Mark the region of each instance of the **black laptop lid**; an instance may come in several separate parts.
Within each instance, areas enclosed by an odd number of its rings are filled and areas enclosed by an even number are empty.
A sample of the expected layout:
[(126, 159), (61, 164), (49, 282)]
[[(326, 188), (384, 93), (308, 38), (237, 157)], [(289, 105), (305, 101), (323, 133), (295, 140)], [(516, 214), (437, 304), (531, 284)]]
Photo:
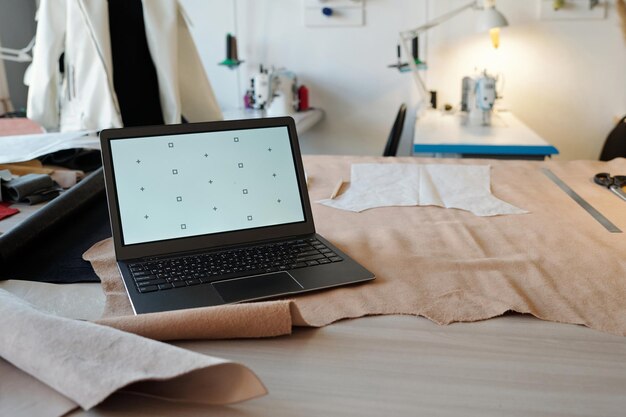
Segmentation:
[(199, 123), (163, 126), (104, 130), (100, 134), (106, 185), (116, 256), (120, 260), (177, 253), (313, 233), (314, 227), (294, 121), (291, 117)]

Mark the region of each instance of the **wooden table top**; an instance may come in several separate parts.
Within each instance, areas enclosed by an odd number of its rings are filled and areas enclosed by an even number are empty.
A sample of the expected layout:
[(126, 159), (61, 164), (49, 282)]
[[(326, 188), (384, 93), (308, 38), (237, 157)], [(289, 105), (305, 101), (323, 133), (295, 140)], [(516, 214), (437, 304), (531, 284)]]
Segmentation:
[[(115, 394), (90, 412), (76, 411), (70, 416), (219, 416), (409, 416), (623, 416), (626, 408), (626, 339), (578, 326), (541, 321), (530, 316), (512, 314), (481, 322), (439, 326), (421, 317), (403, 316), (381, 316), (342, 321), (320, 329), (296, 329), (291, 336), (252, 340), (192, 341), (176, 342), (177, 346), (245, 363), (258, 374), (270, 392), (265, 397), (229, 407), (211, 407), (175, 404), (126, 394)], [(86, 319), (99, 317), (104, 300), (98, 284), (53, 285), (20, 281), (4, 281), (0, 287), (57, 314)]]

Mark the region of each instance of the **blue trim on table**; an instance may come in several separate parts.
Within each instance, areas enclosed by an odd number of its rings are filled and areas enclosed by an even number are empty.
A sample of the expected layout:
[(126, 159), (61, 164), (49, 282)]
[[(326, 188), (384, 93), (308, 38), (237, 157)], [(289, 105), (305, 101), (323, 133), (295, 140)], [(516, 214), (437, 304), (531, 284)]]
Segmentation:
[(538, 145), (534, 146), (520, 145), (479, 145), (469, 144), (465, 145), (457, 144), (414, 144), (413, 153), (444, 153), (467, 154), (480, 154), (503, 155), (553, 155), (560, 153), (554, 146), (548, 145)]

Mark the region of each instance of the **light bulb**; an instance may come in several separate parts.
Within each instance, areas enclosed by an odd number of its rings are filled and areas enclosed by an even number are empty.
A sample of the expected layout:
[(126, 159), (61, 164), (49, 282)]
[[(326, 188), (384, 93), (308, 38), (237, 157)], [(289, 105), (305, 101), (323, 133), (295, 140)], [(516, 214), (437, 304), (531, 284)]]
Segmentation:
[(499, 48), (500, 40), (500, 29), (499, 27), (495, 27), (491, 29), (490, 28), (489, 32), (492, 44), (495, 49)]

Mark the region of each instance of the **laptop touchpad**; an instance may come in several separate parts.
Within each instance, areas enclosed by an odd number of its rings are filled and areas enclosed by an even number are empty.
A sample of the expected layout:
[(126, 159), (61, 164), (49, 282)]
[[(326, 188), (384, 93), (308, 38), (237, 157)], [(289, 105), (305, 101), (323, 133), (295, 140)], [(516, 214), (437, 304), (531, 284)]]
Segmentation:
[(212, 284), (226, 304), (231, 303), (287, 294), (303, 290), (303, 288), (288, 272), (278, 272), (266, 274), (214, 282)]

